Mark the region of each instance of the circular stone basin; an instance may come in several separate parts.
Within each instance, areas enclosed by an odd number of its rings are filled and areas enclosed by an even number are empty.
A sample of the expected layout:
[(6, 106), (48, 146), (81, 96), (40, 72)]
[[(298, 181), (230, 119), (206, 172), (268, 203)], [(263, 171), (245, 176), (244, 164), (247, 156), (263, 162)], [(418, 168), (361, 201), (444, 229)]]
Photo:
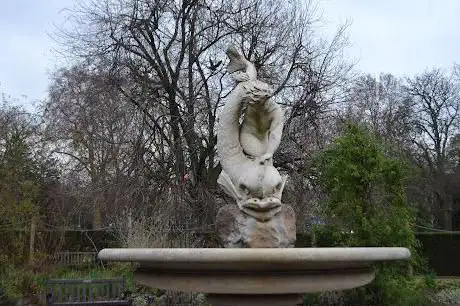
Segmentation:
[(371, 248), (315, 248), (225, 249), (221, 248), (185, 249), (157, 249), (153, 248), (137, 249), (104, 249), (99, 252), (99, 259), (110, 261), (137, 262), (139, 265), (134, 274), (134, 280), (143, 285), (161, 289), (188, 292), (199, 292), (208, 293), (210, 297), (220, 296), (220, 298), (242, 296), (243, 300), (251, 295), (270, 295), (274, 298), (278, 296), (286, 297), (291, 293), (295, 298), (298, 293), (316, 292), (349, 289), (367, 284), (374, 279), (374, 272), (371, 265), (376, 262), (408, 259), (411, 255), (409, 250), (405, 248), (393, 247)]

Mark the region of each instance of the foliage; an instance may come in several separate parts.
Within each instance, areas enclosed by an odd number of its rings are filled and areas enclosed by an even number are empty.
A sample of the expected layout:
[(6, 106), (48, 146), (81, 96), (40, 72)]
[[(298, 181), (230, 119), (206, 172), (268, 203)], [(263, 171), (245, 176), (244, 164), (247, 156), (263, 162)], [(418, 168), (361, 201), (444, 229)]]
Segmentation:
[(28, 296), (37, 292), (37, 287), (33, 280), (34, 276), (33, 272), (29, 269), (23, 268), (18, 268), (11, 264), (7, 263), (2, 263), (1, 269), (0, 286), (4, 292), (7, 298), (13, 300), (24, 296)]
[(1, 253), (18, 262), (22, 261), (25, 255), (24, 252), (27, 246), (26, 239), (26, 235), (20, 232), (8, 232), (8, 230), (14, 230), (21, 229), (29, 223), (30, 225), (32, 218), (38, 214), (37, 199), (39, 190), (39, 186), (37, 181), (36, 164), (31, 155), (31, 150), (29, 142), (33, 132), (33, 127), (28, 116), (22, 113), (20, 109), (4, 105), (0, 114), (0, 230), (7, 233), (2, 235), (5, 239), (1, 239)]
[(345, 232), (353, 232), (353, 235), (346, 235), (346, 240), (342, 243), (352, 246), (406, 246), (415, 252), (416, 240), (411, 227), (414, 221), (413, 212), (406, 204), (404, 186), (406, 179), (407, 168), (401, 161), (388, 157), (384, 149), (375, 138), (362, 127), (350, 123), (346, 125), (344, 135), (336, 140), (332, 146), (316, 157), (316, 183), (320, 185), (328, 196), (325, 206), (326, 213), (330, 217), (331, 225)]
[(400, 267), (387, 265), (381, 265), (376, 272), (376, 278), (374, 282), (365, 288), (368, 300), (374, 305), (422, 305), (426, 302), (425, 291), (426, 286), (424, 281), (404, 274)]
[(425, 283), (427, 287), (427, 288), (431, 288), (431, 289), (436, 287), (436, 275), (432, 272), (428, 273), (427, 274), (425, 277)]
[(46, 280), (51, 279), (103, 279), (123, 277), (126, 282), (125, 293), (133, 298), (136, 305), (176, 305), (206, 305), (204, 294), (196, 293), (182, 293), (162, 290), (136, 285), (133, 281), (133, 274), (134, 268), (132, 264), (119, 263), (110, 264), (104, 268), (98, 267), (79, 269), (64, 267), (56, 267), (46, 271), (33, 271), (28, 268), (16, 268), (10, 266), (7, 274), (7, 278), (0, 279), (0, 286), (6, 296), (0, 296), (0, 301), (6, 301), (6, 297), (11, 300), (14, 300), (26, 296), (44, 296)]
[[(404, 187), (406, 182), (407, 168), (402, 162), (392, 157), (372, 134), (363, 127), (350, 123), (346, 123), (342, 137), (338, 138), (330, 147), (316, 157), (314, 164), (314, 182), (323, 189), (327, 196), (327, 200), (324, 204), (325, 213), (328, 217), (328, 224), (324, 226), (317, 226), (314, 231), (316, 235), (329, 236), (331, 241), (327, 241), (328, 245), (379, 247), (401, 246), (409, 248), (412, 253), (412, 264), (419, 265), (421, 261), (417, 251), (417, 242), (412, 227), (414, 220), (414, 211), (407, 206)], [(365, 295), (359, 290), (354, 290), (349, 298), (359, 296), (359, 300), (376, 305), (412, 305), (421, 294), (419, 285), (414, 285), (412, 279), (408, 274), (409, 268), (407, 263), (383, 264), (377, 266), (377, 274), (375, 282), (365, 288)]]
[(346, 291), (325, 292), (314, 294), (308, 294), (304, 296), (304, 301), (306, 305), (334, 305), (341, 306), (352, 305), (356, 306), (361, 305), (401, 305), (416, 306), (425, 305), (426, 301), (424, 294), (424, 284), (420, 279), (414, 278), (409, 279), (395, 275), (386, 274), (381, 271), (379, 272), (387, 278), (377, 277), (373, 286), (361, 287)]
[(13, 263), (23, 263), (27, 254), (29, 234), (27, 234), (33, 219), (37, 219), (40, 214), (40, 203), (47, 185), (57, 176), (51, 160), (42, 157), (39, 147), (33, 144), (37, 137), (37, 125), (33, 116), (16, 107), (4, 104), (0, 112), (0, 230), (2, 234), (0, 240), (0, 249)]
[(460, 279), (452, 279), (446, 278), (448, 279), (435, 279), (435, 288), (433, 288), (437, 291), (441, 291), (447, 289), (460, 289)]
[(5, 102), (0, 111), (0, 255), (0, 286), (7, 296), (16, 297), (23, 294), (29, 294), (35, 290), (32, 283), (33, 273), (29, 270), (22, 268), (29, 257), (30, 228), (32, 222), (38, 222), (41, 215), (41, 206), (47, 189), (57, 178), (57, 173), (53, 161), (42, 154), (41, 149), (36, 143), (38, 136), (38, 125), (34, 117), (18, 107), (11, 106)]
[(459, 115), (460, 109), (459, 98), (460, 71), (457, 65), (450, 69), (441, 69), (437, 67), (404, 79), (398, 78), (390, 74), (382, 73), (377, 77), (370, 75), (362, 75), (355, 79), (351, 85), (349, 94), (346, 100), (347, 106), (345, 117), (355, 121), (365, 124), (382, 139), (385, 144), (407, 158), (419, 170), (408, 185), (408, 200), (418, 209), (417, 223), (430, 227), (442, 226), (445, 230), (451, 230), (456, 225), (452, 223), (452, 212), (456, 210), (456, 200), (459, 196), (457, 191), (459, 184), (458, 151)]

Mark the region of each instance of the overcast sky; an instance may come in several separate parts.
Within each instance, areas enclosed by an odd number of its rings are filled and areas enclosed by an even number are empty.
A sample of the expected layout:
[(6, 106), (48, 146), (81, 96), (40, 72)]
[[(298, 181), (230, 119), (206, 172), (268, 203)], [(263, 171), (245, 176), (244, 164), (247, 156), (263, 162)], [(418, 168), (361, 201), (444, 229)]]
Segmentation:
[[(460, 62), (460, 0), (388, 0), (382, 1), (372, 0), (321, 0), (320, 7), (326, 20), (324, 31), (330, 33), (341, 23), (349, 19), (352, 23), (348, 33), (353, 46), (347, 50), (347, 55), (358, 60), (357, 68), (362, 71), (371, 73), (388, 72), (401, 76), (417, 73), (434, 66), (448, 68), (455, 62)], [(54, 25), (62, 24), (64, 16), (63, 9), (72, 5), (73, 0), (0, 0), (0, 91), (19, 99), (21, 104), (31, 107), (33, 101), (45, 98), (49, 74), (56, 66), (56, 58), (52, 51), (54, 44), (48, 34), (54, 32)]]

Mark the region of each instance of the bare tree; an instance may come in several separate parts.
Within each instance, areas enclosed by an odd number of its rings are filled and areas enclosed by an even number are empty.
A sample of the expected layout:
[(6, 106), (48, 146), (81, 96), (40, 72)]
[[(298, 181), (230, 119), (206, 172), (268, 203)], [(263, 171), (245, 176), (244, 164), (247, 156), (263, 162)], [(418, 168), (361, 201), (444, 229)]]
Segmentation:
[(417, 130), (414, 138), (414, 142), (421, 151), (423, 155), (424, 160), (429, 168), (434, 172), (444, 173), (447, 154), (447, 145), (452, 136), (457, 134), (460, 120), (459, 114), (460, 108), (460, 93), (457, 85), (452, 78), (439, 69), (433, 69), (406, 81), (408, 82), (406, 89), (408, 93), (414, 100), (414, 123)]
[(413, 136), (413, 141), (419, 153), (420, 161), (428, 169), (429, 181), (429, 186), (433, 193), (434, 197), (433, 202), (439, 207), (439, 211), (443, 212), (443, 224), (446, 229), (451, 229), (452, 198), (450, 194), (446, 192), (447, 182), (446, 172), (448, 161), (448, 144), (458, 132), (460, 120), (460, 94), (458, 83), (454, 76), (447, 73), (439, 69), (434, 69), (411, 78), (407, 79), (406, 92), (413, 100), (413, 123), (415, 128)]
[(134, 105), (145, 120), (150, 147), (144, 146), (143, 158), (151, 161), (150, 168), (162, 170), (163, 179), (170, 182), (167, 192), (173, 191), (182, 196), (176, 200), (189, 208), (199, 224), (211, 224), (216, 212), (214, 189), (220, 169), (216, 156), (216, 128), (220, 107), (232, 85), (226, 77), (225, 64), (220, 60), (225, 58), (224, 51), (230, 43), (239, 47), (248, 59), (255, 63), (262, 78), (275, 87), (275, 100), (286, 108), (288, 114), (285, 131), (287, 136), (276, 157), (277, 165), (288, 171), (306, 166), (304, 157), (320, 146), (322, 134), (329, 129), (321, 127), (321, 121), (326, 119), (334, 104), (341, 99), (351, 65), (343, 60), (342, 51), (347, 45), (346, 26), (341, 27), (330, 42), (316, 36), (315, 27), (319, 19), (314, 1), (248, 0), (191, 1), (137, 0), (86, 0), (69, 14), (70, 23), (59, 35), (64, 49), (75, 58), (87, 61), (110, 76), (111, 83), (125, 99)]
[(277, 100), (292, 109), (287, 125), (296, 117), (301, 117), (313, 110), (328, 93), (329, 97), (351, 67), (341, 62), (340, 53), (345, 44), (343, 27), (330, 43), (314, 38), (314, 25), (317, 20), (314, 3), (251, 0), (247, 1), (155, 1), (133, 0), (114, 1), (108, 0), (102, 2), (87, 1), (72, 13), (77, 27), (63, 32), (62, 37), (72, 53), (86, 57), (102, 56), (112, 63), (113, 69), (122, 77), (127, 75), (136, 80), (136, 88), (118, 88), (124, 93), (148, 116), (152, 127), (161, 131), (166, 127), (158, 121), (166, 116), (169, 135), (164, 135), (165, 145), (169, 145), (175, 157), (175, 172), (178, 180), (189, 172), (194, 183), (209, 182), (208, 176), (215, 177), (215, 133), (214, 128), (221, 99), (227, 92), (223, 89), (229, 86), (223, 78), (223, 66), (220, 60), (227, 44), (232, 43), (241, 47), (246, 55), (259, 68), (262, 77), (270, 77), (269, 82), (275, 85)]
[(152, 139), (145, 132), (144, 116), (138, 113), (132, 104), (125, 99), (111, 83), (107, 75), (97, 71), (90, 71), (86, 66), (77, 66), (70, 69), (62, 69), (55, 74), (53, 82), (50, 88), (50, 99), (44, 104), (45, 110), (44, 114), (47, 124), (45, 135), (47, 140), (53, 143), (53, 152), (60, 155), (62, 161), (67, 161), (67, 169), (74, 176), (79, 177), (81, 182), (78, 186), (84, 189), (79, 199), (83, 206), (75, 205), (74, 208), (81, 211), (84, 207), (92, 212), (94, 217), (93, 226), (100, 227), (101, 223), (101, 209), (107, 207), (108, 203), (122, 201), (119, 205), (125, 206), (120, 191), (128, 193), (127, 188), (119, 188), (123, 185), (129, 185), (133, 177), (144, 176), (144, 171), (155, 171), (145, 164), (144, 154)]
[[(216, 65), (217, 60), (213, 59), (210, 48), (230, 32), (222, 32), (223, 20), (234, 11), (230, 4), (221, 3), (217, 5), (192, 1), (180, 2), (131, 0), (121, 1), (88, 2), (81, 6), (79, 28), (82, 32), (68, 33), (67, 37), (76, 39), (76, 51), (89, 56), (103, 53), (113, 64), (113, 72), (122, 77), (128, 75), (137, 81), (136, 88), (119, 86), (119, 90), (123, 93), (144, 112), (151, 122), (152, 127), (162, 133), (165, 128), (171, 132), (164, 136), (164, 144), (170, 147), (175, 157), (175, 169), (176, 181), (180, 181), (185, 175), (187, 158), (194, 180), (199, 176), (206, 158), (213, 154), (215, 139), (213, 129), (216, 116), (216, 108), (218, 97), (209, 87), (209, 79), (220, 73), (221, 65)], [(200, 128), (197, 124), (202, 112), (205, 114), (208, 137), (201, 135), (201, 140), (197, 134)], [(160, 122), (164, 115), (168, 117), (166, 126)], [(186, 159), (184, 152), (189, 152)], [(214, 167), (212, 159), (209, 164)]]
[(353, 83), (346, 101), (346, 119), (365, 124), (389, 146), (395, 149), (400, 153), (408, 154), (412, 146), (411, 135), (413, 129), (412, 122), (412, 99), (406, 95), (403, 81), (390, 74), (381, 74), (378, 78), (368, 75), (359, 76)]

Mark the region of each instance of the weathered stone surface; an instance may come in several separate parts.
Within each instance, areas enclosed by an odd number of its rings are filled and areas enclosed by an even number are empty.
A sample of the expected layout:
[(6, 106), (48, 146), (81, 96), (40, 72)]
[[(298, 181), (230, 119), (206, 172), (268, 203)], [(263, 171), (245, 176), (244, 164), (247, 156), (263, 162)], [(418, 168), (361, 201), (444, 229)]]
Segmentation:
[(217, 182), (230, 197), (234, 198), (240, 210), (264, 223), (280, 211), (282, 194), (286, 180), (286, 176), (281, 176), (278, 170), (273, 165), (273, 155), (280, 144), (284, 119), (284, 112), (280, 105), (270, 99), (273, 92), (271, 86), (257, 79), (257, 72), (254, 64), (249, 61), (239, 52), (235, 48), (231, 47), (226, 50), (230, 61), (228, 69), (235, 78), (237, 84), (226, 98), (217, 129), (217, 140), (216, 147), (222, 169)]
[(226, 248), (277, 248), (294, 247), (296, 236), (296, 222), (294, 210), (290, 205), (282, 205), (280, 212), (267, 221), (263, 222), (256, 219), (240, 210), (236, 205), (226, 205), (220, 209), (216, 219), (216, 227), (222, 246)]
[(298, 293), (346, 290), (365, 285), (374, 279), (373, 263), (391, 260), (407, 260), (410, 256), (410, 252), (407, 248), (385, 247), (381, 248), (220, 248), (185, 248), (157, 249), (153, 248), (139, 249), (105, 249), (99, 252), (99, 260), (135, 262), (139, 265), (134, 274), (134, 281), (145, 286), (166, 290), (189, 292), (201, 292), (207, 294), (220, 305), (232, 298), (234, 303), (230, 305), (246, 305), (240, 300), (246, 297), (255, 304), (248, 305), (273, 305), (262, 301), (264, 295), (289, 295)]

